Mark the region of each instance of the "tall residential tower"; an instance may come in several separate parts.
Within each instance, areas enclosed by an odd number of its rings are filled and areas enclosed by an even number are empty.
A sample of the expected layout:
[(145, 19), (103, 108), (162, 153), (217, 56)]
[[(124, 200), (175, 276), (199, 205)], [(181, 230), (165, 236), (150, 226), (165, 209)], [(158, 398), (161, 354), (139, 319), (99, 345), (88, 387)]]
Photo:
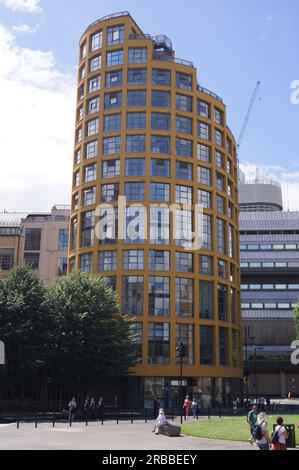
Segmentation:
[[(139, 338), (140, 362), (127, 384), (131, 400), (140, 399), (140, 405), (148, 406), (154, 393), (168, 406), (177, 404), (180, 368), (176, 353), (177, 342), (181, 338), (183, 345), (183, 383), (185, 390), (195, 395), (202, 392), (203, 402), (215, 401), (229, 403), (239, 395), (242, 381), (242, 352), (239, 277), (239, 256), (237, 166), (235, 139), (226, 124), (226, 107), (218, 96), (198, 85), (196, 69), (191, 62), (176, 58), (170, 39), (162, 35), (154, 37), (143, 33), (127, 11), (100, 19), (89, 26), (80, 41), (77, 112), (74, 157), (69, 269), (104, 275), (117, 290), (122, 314), (126, 315)], [(194, 229), (195, 209), (198, 204), (204, 208), (201, 220), (202, 246), (194, 251), (178, 234), (178, 227), (188, 232)], [(118, 200), (121, 195), (126, 197), (125, 221), (121, 221)], [(145, 208), (140, 223), (141, 205)], [(192, 211), (182, 205), (192, 205)]]

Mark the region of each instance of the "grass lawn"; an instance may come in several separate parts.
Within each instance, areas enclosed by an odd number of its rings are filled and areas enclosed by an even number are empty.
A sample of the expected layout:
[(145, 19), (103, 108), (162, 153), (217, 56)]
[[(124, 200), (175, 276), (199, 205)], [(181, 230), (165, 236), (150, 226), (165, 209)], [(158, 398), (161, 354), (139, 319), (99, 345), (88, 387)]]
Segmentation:
[[(250, 435), (249, 427), (246, 421), (246, 416), (241, 417), (232, 417), (226, 418), (226, 417), (214, 419), (215, 418), (196, 421), (190, 421), (194, 418), (188, 418), (189, 422), (183, 424), (181, 433), (190, 436), (223, 440), (242, 441), (246, 441), (249, 439)], [(297, 426), (299, 423), (299, 415), (283, 415), (285, 424), (295, 424), (296, 428), (296, 442), (299, 446), (299, 430)], [(268, 415), (267, 419), (268, 423), (269, 434), (271, 435), (272, 431), (272, 426), (276, 421), (276, 415)]]

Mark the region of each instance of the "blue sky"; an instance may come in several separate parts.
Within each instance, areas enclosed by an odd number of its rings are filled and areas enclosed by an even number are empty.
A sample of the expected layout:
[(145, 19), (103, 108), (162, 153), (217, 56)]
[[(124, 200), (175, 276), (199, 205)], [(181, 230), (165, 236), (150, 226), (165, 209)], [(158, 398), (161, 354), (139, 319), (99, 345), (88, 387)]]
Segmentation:
[[(44, 174), (37, 155), (32, 161), (33, 187), (26, 191), (29, 197), (21, 197), (27, 185), (23, 181), (13, 201), (9, 196), (8, 180), (18, 185), (11, 167), (6, 175), (5, 161), (2, 165), (2, 179), (5, 174), (5, 188), (0, 189), (1, 209), (16, 210), (26, 209), (22, 204), (29, 204), (31, 210), (47, 210), (49, 204), (68, 202), (72, 156), (73, 125), (75, 77), (79, 38), (89, 24), (104, 15), (124, 10), (128, 10), (145, 33), (157, 34), (162, 33), (171, 38), (177, 57), (191, 60), (197, 66), (199, 83), (220, 95), (228, 107), (228, 123), (237, 138), (257, 79), (262, 81), (262, 86), (251, 117), (239, 154), (240, 160), (248, 177), (254, 177), (256, 165), (260, 167), (263, 176), (278, 178), (284, 185), (283, 190), (287, 207), (299, 209), (299, 125), (299, 106), (291, 103), (291, 83), (299, 78), (298, 60), (299, 42), (298, 20), (299, 16), (299, 0), (180, 0), (127, 0), (84, 0), (0, 0), (0, 22), (3, 34), (10, 35), (9, 47), (22, 63), (30, 57), (35, 64), (25, 77), (18, 77), (20, 83), (32, 92), (31, 78), (37, 94), (43, 89), (42, 100), (46, 92), (50, 93), (42, 108), (55, 97), (59, 106), (58, 94), (65, 94), (60, 104), (66, 112), (63, 123), (69, 118), (70, 124), (65, 126), (64, 132), (60, 129), (51, 129), (51, 135), (44, 135), (55, 147), (52, 167), (47, 167)], [(55, 182), (56, 196), (64, 200), (53, 201), (53, 192), (36, 200), (33, 189), (40, 191), (46, 186), (51, 192)], [(61, 168), (61, 177), (51, 182), (58, 157)], [(26, 119), (30, 124), (30, 116), (38, 118), (31, 106)], [(24, 147), (25, 154), (31, 154), (30, 138)], [(46, 121), (56, 116), (57, 110), (52, 107)], [(6, 148), (0, 143), (1, 159)], [(64, 80), (65, 89), (60, 89), (59, 80)], [(16, 106), (24, 108), (27, 104), (17, 102)], [(31, 174), (27, 169), (27, 179)], [(288, 179), (288, 199), (286, 184)], [(41, 145), (47, 145), (45, 139)]]

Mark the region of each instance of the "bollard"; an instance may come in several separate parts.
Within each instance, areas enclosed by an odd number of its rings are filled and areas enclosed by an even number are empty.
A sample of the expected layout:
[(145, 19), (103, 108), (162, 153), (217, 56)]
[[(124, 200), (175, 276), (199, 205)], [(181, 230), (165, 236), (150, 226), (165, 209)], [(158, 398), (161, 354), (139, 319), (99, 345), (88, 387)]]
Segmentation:
[(219, 418), (222, 418), (221, 407), (220, 405), (219, 408)]
[(174, 421), (174, 409), (172, 405), (172, 421)]
[(88, 413), (86, 410), (86, 426), (88, 426)]
[(200, 411), (198, 407), (197, 408), (197, 414), (196, 412), (197, 416), (197, 421), (199, 418), (199, 411)]
[(72, 413), (70, 413), (69, 424), (71, 428), (72, 426)]
[(17, 417), (17, 429), (19, 429), (20, 425), (20, 411), (18, 408)]
[(145, 409), (145, 422), (146, 424), (148, 419), (147, 416), (147, 409)]
[(119, 424), (119, 412), (118, 407), (116, 411), (117, 420), (117, 424)]
[(53, 429), (55, 426), (55, 410), (53, 410)]
[(209, 406), (208, 411), (208, 419), (212, 418), (211, 417), (211, 409)]
[(133, 424), (133, 418), (134, 420), (133, 415), (133, 410), (131, 410), (131, 424)]
[(187, 412), (185, 408), (184, 415), (184, 419), (186, 422), (187, 416)]
[(36, 411), (35, 418), (35, 428), (37, 428), (38, 420), (37, 412)]
[(101, 420), (101, 424), (103, 427), (104, 421), (104, 412), (102, 409)]

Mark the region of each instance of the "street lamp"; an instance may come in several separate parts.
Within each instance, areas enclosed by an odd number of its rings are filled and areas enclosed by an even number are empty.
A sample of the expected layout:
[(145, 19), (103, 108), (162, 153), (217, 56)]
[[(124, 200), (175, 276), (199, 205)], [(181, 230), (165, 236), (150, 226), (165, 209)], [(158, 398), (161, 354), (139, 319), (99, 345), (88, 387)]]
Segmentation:
[(183, 343), (180, 337), (178, 340), (178, 342), (176, 348), (176, 357), (180, 359), (180, 381), (179, 398), (180, 414), (181, 424), (183, 423), (182, 406), (183, 399), (182, 392), (182, 388), (183, 368)]
[(246, 400), (248, 404), (249, 394), (249, 376), (248, 357), (248, 340), (254, 340), (255, 338), (255, 336), (249, 336), (249, 327), (245, 326), (245, 333), (244, 337), (245, 341), (245, 364), (247, 380), (246, 381)]
[(256, 351), (258, 350), (262, 350), (265, 348), (261, 347), (255, 346), (254, 351), (254, 361), (255, 379), (255, 384), (256, 400), (256, 404), (257, 406), (258, 390), (257, 373), (257, 364)]

